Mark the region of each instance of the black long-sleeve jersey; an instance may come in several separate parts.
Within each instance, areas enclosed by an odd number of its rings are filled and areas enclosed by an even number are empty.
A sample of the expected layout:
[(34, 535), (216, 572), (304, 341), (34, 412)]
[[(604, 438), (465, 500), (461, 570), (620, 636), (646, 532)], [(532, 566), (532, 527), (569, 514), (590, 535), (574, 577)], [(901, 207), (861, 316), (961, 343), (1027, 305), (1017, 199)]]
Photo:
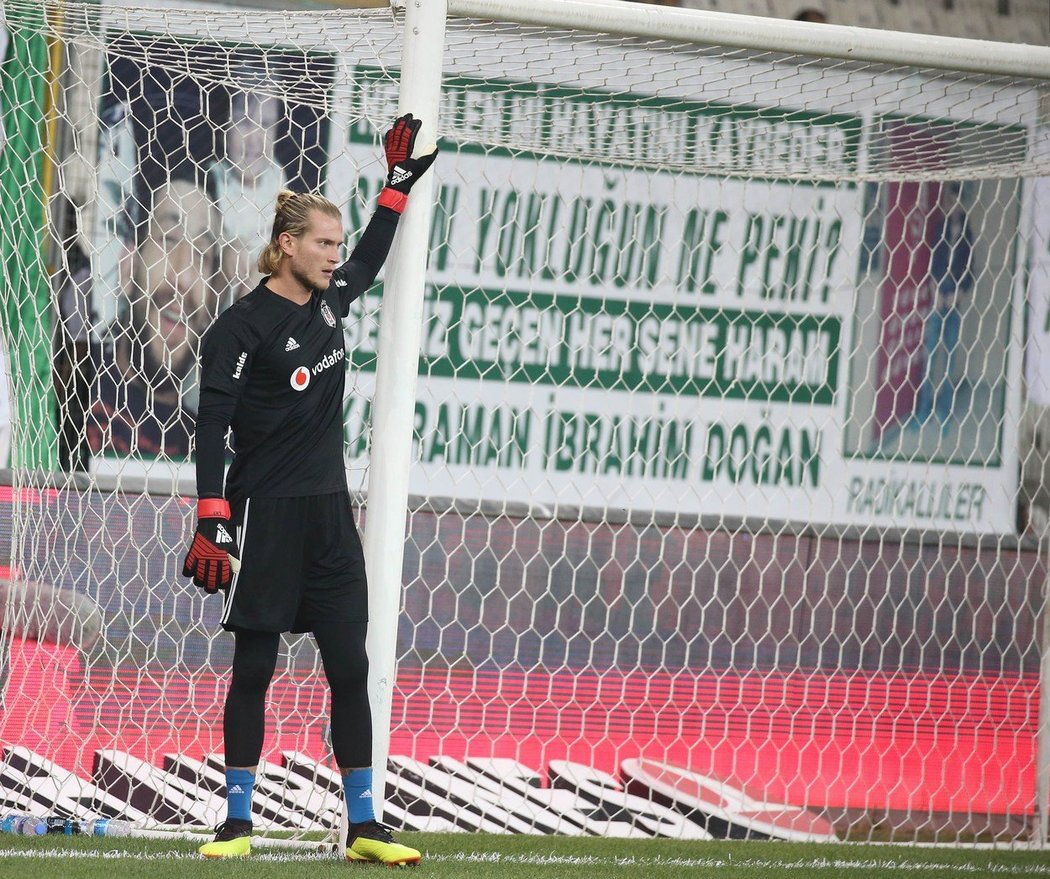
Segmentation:
[(347, 316), (350, 304), (370, 287), (387, 256), (397, 225), (398, 213), (380, 206), (374, 215), (350, 258), (334, 272), (327, 290), (316, 290), (307, 304), (299, 305), (269, 290), (265, 278), (255, 289), (222, 313), (206, 333), (202, 342), (200, 396), (196, 428), (197, 484), (199, 497), (222, 497), (226, 431), (232, 427), (234, 458), (226, 480), (225, 496), (232, 501), (249, 497), (298, 497), (345, 491), (342, 408), (345, 372), (345, 343), (340, 318)]

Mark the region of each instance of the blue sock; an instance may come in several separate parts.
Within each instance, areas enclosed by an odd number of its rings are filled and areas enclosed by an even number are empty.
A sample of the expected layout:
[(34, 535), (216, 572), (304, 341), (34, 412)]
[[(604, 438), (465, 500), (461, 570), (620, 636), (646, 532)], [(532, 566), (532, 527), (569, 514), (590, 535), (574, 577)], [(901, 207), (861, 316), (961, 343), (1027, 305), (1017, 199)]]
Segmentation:
[(251, 801), (255, 778), (255, 774), (246, 769), (233, 768), (225, 771), (227, 794), (227, 818), (245, 821), (251, 821)]
[(375, 820), (372, 796), (373, 771), (370, 767), (352, 770), (342, 776), (344, 790), (348, 811), (348, 821), (352, 824)]

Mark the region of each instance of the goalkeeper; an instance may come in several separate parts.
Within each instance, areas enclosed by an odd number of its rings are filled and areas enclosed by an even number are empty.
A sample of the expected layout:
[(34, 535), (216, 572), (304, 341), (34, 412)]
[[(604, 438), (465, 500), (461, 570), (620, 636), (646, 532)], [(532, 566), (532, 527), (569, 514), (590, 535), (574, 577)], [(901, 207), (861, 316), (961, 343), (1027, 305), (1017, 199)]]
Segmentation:
[[(363, 554), (346, 485), (343, 449), (344, 336), (338, 316), (347, 317), (350, 304), (370, 287), (386, 258), (411, 187), (435, 161), (436, 149), (418, 158), (411, 157), (421, 122), (408, 115), (398, 118), (384, 140), (389, 175), (376, 210), (347, 262), (338, 264), (343, 233), (340, 209), (319, 194), (280, 192), (270, 239), (260, 258), (261, 284), (219, 316), (202, 342), (200, 405), (195, 429), (199, 521), (182, 572), (207, 592), (225, 593), (221, 623), (235, 638), (232, 674), (223, 717), (228, 818), (200, 851), (206, 857), (236, 857), (250, 854), (252, 788), (263, 745), (265, 696), (274, 672), (281, 632), (313, 632), (331, 691), (331, 742), (343, 779), (350, 826), (346, 859), (395, 865), (417, 863), (421, 853), (394, 841), (389, 829), (376, 821), (372, 806), (372, 730), (367, 688), (367, 592)], [(225, 436), (232, 427), (234, 458), (223, 487)]]

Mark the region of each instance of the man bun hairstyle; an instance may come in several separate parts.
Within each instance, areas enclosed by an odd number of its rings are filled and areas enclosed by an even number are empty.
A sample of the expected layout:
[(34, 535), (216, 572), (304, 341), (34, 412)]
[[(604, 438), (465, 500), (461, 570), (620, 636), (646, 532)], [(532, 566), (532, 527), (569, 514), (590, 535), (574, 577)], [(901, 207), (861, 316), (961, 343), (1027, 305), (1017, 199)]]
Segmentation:
[(317, 193), (304, 193), (286, 189), (280, 191), (277, 197), (275, 215), (270, 238), (259, 258), (257, 268), (264, 275), (271, 275), (278, 270), (284, 255), (279, 243), (279, 237), (286, 232), (296, 238), (303, 237), (309, 226), (311, 212), (316, 211), (337, 219), (342, 220), (340, 209), (332, 202)]

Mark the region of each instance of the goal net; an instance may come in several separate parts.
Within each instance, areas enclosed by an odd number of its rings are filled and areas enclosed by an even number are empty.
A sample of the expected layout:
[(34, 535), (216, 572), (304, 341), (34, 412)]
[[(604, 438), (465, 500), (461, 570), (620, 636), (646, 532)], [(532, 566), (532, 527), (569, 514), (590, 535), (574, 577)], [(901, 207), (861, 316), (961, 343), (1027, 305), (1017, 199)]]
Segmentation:
[[(384, 795), (387, 820), (397, 827), (707, 838), (1013, 840), (1041, 837), (1039, 721), (1047, 504), (1038, 490), (1044, 457), (1020, 427), (1040, 421), (1049, 289), (1045, 57), (1031, 74), (979, 73), (961, 44), (958, 65), (842, 60), (818, 28), (794, 27), (809, 54), (688, 41), (682, 24), (719, 16), (637, 9), (622, 14), (665, 34), (600, 23), (553, 27), (458, 15), (453, 2), (442, 61), (442, 79), (435, 178), (420, 348), (382, 351), (418, 364), (407, 523)], [(199, 339), (215, 316), (258, 282), (255, 264), (280, 187), (320, 190), (343, 208), (348, 245), (358, 238), (384, 180), (380, 135), (399, 110), (404, 10), (384, 8), (292, 13), (186, 3), (4, 2), (2, 88), (0, 334), (10, 428), (0, 500), (1, 808), (129, 818), (145, 827), (210, 827), (223, 818), (221, 712), (233, 640), (217, 625), (222, 607), (179, 576), (194, 521), (192, 442)], [(286, 636), (269, 698), (265, 756), (255, 803), (259, 826), (302, 837), (338, 825), (340, 791), (326, 743), (327, 691), (312, 638)], [(366, 533), (373, 401), (385, 292), (378, 282), (347, 320), (346, 466)]]

